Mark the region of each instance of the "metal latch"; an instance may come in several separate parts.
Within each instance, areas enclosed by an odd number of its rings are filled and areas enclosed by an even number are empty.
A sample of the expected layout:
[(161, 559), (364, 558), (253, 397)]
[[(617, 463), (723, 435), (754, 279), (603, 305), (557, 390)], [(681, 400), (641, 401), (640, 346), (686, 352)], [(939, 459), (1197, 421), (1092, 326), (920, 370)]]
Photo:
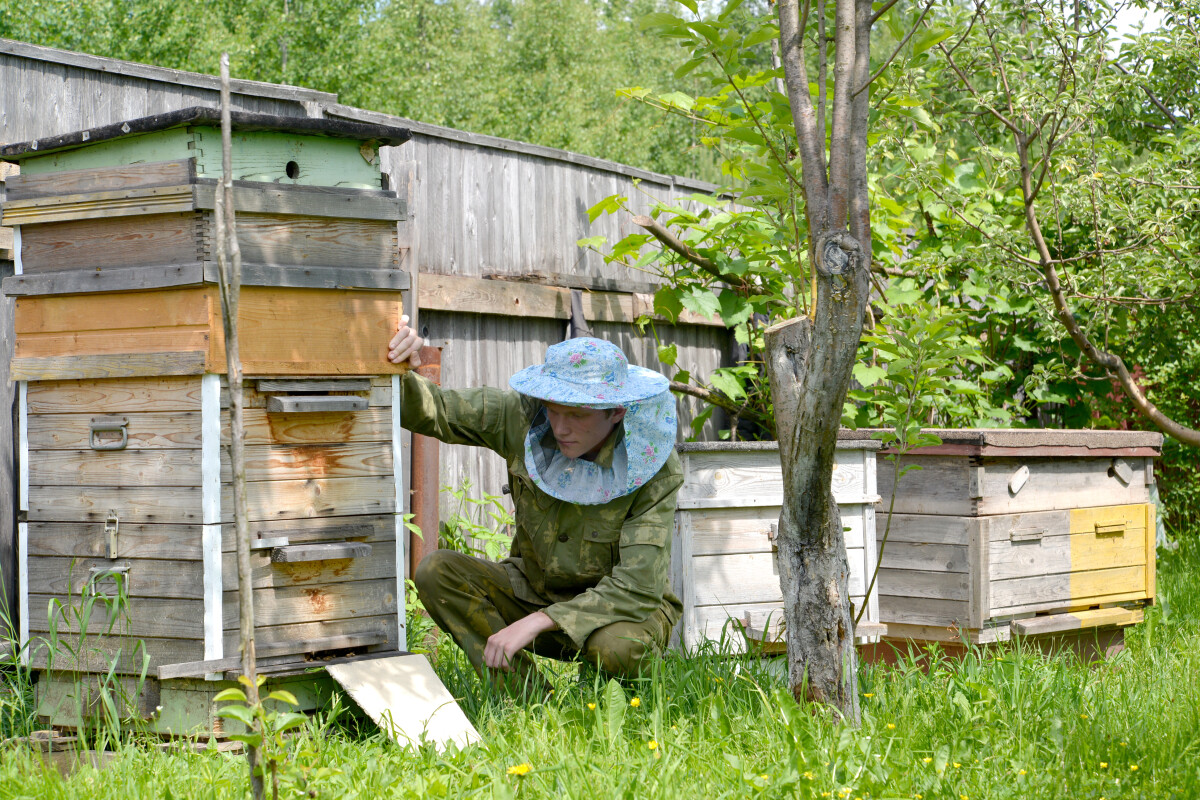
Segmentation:
[(104, 524), (105, 544), (105, 559), (116, 559), (117, 545), (117, 539), (119, 527), (119, 520), (118, 515), (115, 509), (110, 509)]
[[(126, 448), (128, 443), (128, 420), (123, 417), (96, 417), (91, 419), (89, 441), (91, 449), (99, 451), (105, 451), (122, 450)], [(99, 439), (97, 434), (106, 432), (120, 432), (119, 440)]]

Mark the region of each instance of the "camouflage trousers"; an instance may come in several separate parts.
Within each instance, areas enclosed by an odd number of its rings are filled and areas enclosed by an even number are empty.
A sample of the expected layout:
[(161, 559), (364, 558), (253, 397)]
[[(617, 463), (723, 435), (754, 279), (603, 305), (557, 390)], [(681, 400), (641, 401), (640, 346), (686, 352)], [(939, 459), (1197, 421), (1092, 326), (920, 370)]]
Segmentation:
[[(477, 672), (486, 677), (484, 650), (489, 637), (508, 625), (550, 605), (552, 601), (532, 602), (516, 597), (504, 565), (448, 550), (437, 550), (426, 557), (418, 567), (415, 578), (419, 597), (432, 618), (443, 631), (449, 633), (466, 654)], [(648, 658), (659, 653), (666, 644), (670, 629), (666, 615), (659, 611), (642, 623), (619, 621), (597, 629), (589, 636), (581, 650), (561, 631), (550, 631), (539, 635), (527, 649), (537, 655), (563, 660), (582, 659), (606, 672), (626, 677), (637, 677)], [(520, 652), (512, 661), (515, 678), (537, 675), (527, 652)]]

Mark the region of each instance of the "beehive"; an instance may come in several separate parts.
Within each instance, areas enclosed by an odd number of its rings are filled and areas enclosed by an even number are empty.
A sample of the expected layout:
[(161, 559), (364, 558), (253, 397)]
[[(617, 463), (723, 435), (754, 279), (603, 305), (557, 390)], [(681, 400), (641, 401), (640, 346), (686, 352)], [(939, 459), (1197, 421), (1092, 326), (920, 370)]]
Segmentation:
[[(748, 637), (776, 645), (782, 640), (783, 606), (774, 542), (783, 501), (783, 482), (777, 442), (719, 443), (685, 443), (677, 446), (684, 466), (684, 483), (679, 492), (672, 555), (672, 585), (685, 607), (676, 640), (686, 650), (696, 649), (705, 641), (727, 642), (735, 651), (745, 646)], [(875, 512), (876, 492), (875, 453), (880, 443), (869, 440), (840, 441), (835, 452), (833, 491), (842, 519), (850, 572), (850, 594), (856, 610), (867, 606), (856, 632), (859, 641), (872, 640), (881, 633), (876, 595), (866, 598), (866, 588), (875, 567)]]
[[(18, 273), (3, 285), (16, 298), (13, 378), (19, 380), (21, 635), (33, 667), (77, 673), (149, 671), (154, 683), (139, 699), (183, 691), (214, 693), (181, 680), (231, 678), (237, 667), (238, 599), (233, 537), (228, 390), (216, 262), (213, 201), (220, 160), (218, 121), (212, 109), (190, 110), (1, 149), (0, 157), (21, 161), (21, 177), (11, 183), (3, 223), (14, 226)], [(403, 204), (382, 186), (377, 147), (407, 140), (405, 130), (349, 123), (234, 114), (234, 169), (238, 233), (245, 263), (239, 322), (246, 402), (245, 433), (257, 648), (267, 672), (296, 672), (307, 655), (403, 649), (403, 537), (397, 368), (383, 360), (385, 344), (398, 322), (407, 275), (400, 268), (396, 235)], [(154, 724), (175, 734), (211, 726), (212, 719), (171, 709)], [(64, 692), (44, 680), (43, 705)]]
[[(943, 444), (915, 451), (902, 462), (921, 467), (901, 477), (886, 547), (882, 545), (879, 585), (880, 614), (891, 638), (983, 643), (1005, 640), (1014, 635), (1070, 634), (1081, 630), (1118, 628), (1138, 622), (1155, 595), (1155, 513), (1150, 501), (1154, 459), (1161, 451), (1162, 435), (1140, 431), (1031, 430), (937, 430)], [(893, 490), (893, 466), (880, 466), (881, 509), (888, 509)], [(879, 513), (876, 536), (882, 541), (887, 526), (886, 513)]]

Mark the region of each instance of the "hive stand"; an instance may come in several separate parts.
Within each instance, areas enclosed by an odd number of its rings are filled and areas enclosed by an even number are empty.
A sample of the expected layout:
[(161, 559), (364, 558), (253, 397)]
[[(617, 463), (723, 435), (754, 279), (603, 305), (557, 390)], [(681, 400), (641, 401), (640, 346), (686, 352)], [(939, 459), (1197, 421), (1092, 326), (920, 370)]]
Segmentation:
[[(10, 373), (18, 383), (20, 630), (24, 659), (39, 672), (39, 713), (54, 724), (77, 724), (96, 701), (99, 677), (111, 671), (126, 712), (141, 718), (149, 730), (173, 734), (223, 733), (212, 699), (240, 670), (226, 360), (216, 273), (214, 198), (222, 158), (217, 110), (197, 108), (0, 148), (0, 158), (21, 163), (21, 175), (10, 178), (2, 222), (13, 227), (17, 271), (2, 286), (15, 300), (16, 347)], [(407, 141), (404, 129), (320, 119), (282, 118), (233, 113), (234, 202), (244, 263), (238, 325), (245, 381), (245, 433), (256, 635), (260, 672), (283, 682), (310, 708), (330, 686), (306, 672), (327, 657), (367, 657), (404, 650), (403, 503), (397, 367), (384, 360), (385, 344), (397, 325), (409, 276), (398, 267), (397, 224), (405, 210), (379, 171), (378, 147)]]

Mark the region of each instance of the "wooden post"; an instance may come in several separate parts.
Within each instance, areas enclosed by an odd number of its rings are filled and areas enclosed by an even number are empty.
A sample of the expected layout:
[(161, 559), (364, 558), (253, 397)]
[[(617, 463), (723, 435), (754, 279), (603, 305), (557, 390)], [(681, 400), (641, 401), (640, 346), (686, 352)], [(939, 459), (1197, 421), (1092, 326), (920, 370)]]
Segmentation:
[[(228, 53), (223, 53), (220, 60), (221, 86), (221, 116), (223, 167), (222, 187), (215, 193), (220, 287), (231, 410), (231, 453), (238, 576), (242, 667), (249, 706), (260, 704), (256, 667), (253, 596), (249, 541), (244, 448), (243, 405), (243, 383), (239, 349), (237, 318), (241, 276), (241, 252), (238, 244), (233, 196), (229, 61)], [(247, 748), (253, 796), (257, 800), (264, 798), (264, 781), (258, 773), (259, 748), (252, 745)]]

